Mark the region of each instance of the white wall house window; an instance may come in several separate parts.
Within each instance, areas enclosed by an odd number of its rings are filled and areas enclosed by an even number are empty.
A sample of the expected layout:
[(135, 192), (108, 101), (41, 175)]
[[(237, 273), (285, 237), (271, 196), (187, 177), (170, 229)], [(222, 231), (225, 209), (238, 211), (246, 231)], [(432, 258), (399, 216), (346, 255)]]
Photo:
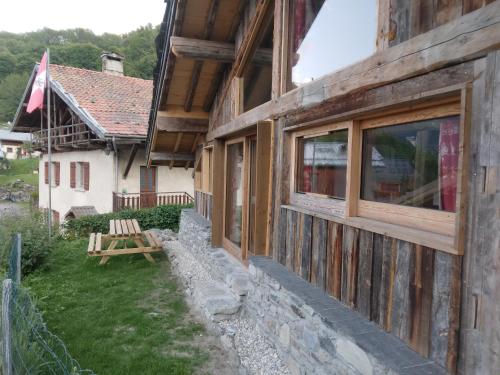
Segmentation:
[(76, 189), (79, 190), (84, 190), (84, 163), (82, 162), (77, 162), (76, 165)]
[(90, 164), (87, 162), (70, 162), (70, 188), (80, 191), (89, 191), (90, 169)]

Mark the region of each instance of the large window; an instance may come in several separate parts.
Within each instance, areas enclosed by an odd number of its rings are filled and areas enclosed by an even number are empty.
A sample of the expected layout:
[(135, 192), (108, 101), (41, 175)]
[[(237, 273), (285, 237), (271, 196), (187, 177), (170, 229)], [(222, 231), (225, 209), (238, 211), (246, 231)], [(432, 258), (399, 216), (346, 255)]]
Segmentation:
[[(460, 187), (463, 176), (463, 135), (462, 107), (460, 102), (448, 100), (438, 105), (422, 107), (405, 112), (393, 112), (382, 115), (294, 131), (288, 136), (294, 173), (290, 180), (290, 190), (289, 204), (308, 210), (339, 217), (354, 225), (375, 225), (379, 230), (382, 222), (447, 236), (446, 243), (441, 248), (457, 250), (457, 223), (463, 198)], [(397, 229), (404, 232), (408, 229)]]
[(254, 50), (253, 55), (243, 73), (243, 112), (248, 111), (270, 100), (271, 100), (272, 84), (272, 60), (273, 38), (274, 23), (273, 22), (273, 14), (274, 5), (271, 5), (267, 14), (265, 15), (262, 26), (257, 38), (257, 48)]
[(363, 130), (361, 199), (398, 205), (433, 209), (442, 211), (455, 212), (456, 208), (457, 174), (459, 151), (459, 115)]
[(340, 69), (368, 57), (375, 51), (376, 43), (377, 0), (290, 0), (289, 52), (289, 90), (308, 82), (315, 80), (324, 75)]
[(302, 193), (313, 193), (343, 199), (345, 198), (346, 188), (347, 158), (347, 141), (348, 131), (346, 129), (328, 133), (324, 135), (305, 137), (298, 138), (297, 153), (297, 192)]

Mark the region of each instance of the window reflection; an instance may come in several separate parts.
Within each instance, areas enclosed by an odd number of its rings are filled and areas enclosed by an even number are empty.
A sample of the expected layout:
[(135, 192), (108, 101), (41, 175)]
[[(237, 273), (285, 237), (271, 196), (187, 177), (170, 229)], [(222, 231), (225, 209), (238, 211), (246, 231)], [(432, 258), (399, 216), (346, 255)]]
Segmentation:
[(301, 193), (314, 193), (344, 199), (346, 191), (347, 149), (348, 130), (341, 130), (317, 137), (301, 138), (298, 141), (298, 168), (297, 191)]
[(291, 89), (356, 62), (371, 55), (375, 51), (376, 41), (376, 30), (377, 0), (297, 0), (291, 2), (290, 48), (291, 52)]
[(242, 214), (243, 202), (243, 143), (235, 143), (237, 144), (232, 144), (227, 147), (227, 157), (226, 161), (227, 165), (226, 186), (226, 210), (225, 237), (239, 247), (241, 247)]
[(458, 162), (459, 150), (459, 115), (443, 118), (364, 130), (363, 135), (362, 185), (361, 199), (407, 206), (427, 208), (451, 212), (455, 212)]

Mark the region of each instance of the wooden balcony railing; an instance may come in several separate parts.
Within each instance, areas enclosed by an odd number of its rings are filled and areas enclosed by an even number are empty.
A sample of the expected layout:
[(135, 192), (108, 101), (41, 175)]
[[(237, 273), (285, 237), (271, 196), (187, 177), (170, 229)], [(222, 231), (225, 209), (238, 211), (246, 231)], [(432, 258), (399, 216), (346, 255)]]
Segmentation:
[[(89, 144), (91, 140), (91, 135), (87, 126), (83, 123), (78, 123), (76, 124), (66, 125), (54, 127), (50, 129), (51, 141), (51, 146), (79, 146)], [(48, 130), (44, 129), (33, 133), (33, 144), (35, 148), (44, 148), (48, 146)]]
[(126, 209), (133, 209), (150, 208), (162, 205), (186, 205), (194, 202), (194, 198), (189, 194), (185, 192), (163, 192), (141, 193), (119, 193), (113, 192), (113, 212), (117, 212)]

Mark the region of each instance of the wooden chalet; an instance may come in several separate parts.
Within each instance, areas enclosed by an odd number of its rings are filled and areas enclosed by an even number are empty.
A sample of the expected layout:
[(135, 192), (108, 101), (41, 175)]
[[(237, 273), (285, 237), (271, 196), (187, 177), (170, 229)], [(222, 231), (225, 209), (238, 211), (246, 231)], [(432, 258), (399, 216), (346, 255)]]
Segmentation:
[(194, 159), (196, 211), (211, 221), (213, 247), (222, 247), (246, 264), (251, 256), (268, 256), (323, 290), (450, 373), (469, 374), (500, 374), (500, 41), (500, 1), (476, 0), (434, 1), (376, 0), (345, 2), (325, 0), (169, 0), (158, 41), (158, 61), (146, 152), (149, 165), (180, 165)]

